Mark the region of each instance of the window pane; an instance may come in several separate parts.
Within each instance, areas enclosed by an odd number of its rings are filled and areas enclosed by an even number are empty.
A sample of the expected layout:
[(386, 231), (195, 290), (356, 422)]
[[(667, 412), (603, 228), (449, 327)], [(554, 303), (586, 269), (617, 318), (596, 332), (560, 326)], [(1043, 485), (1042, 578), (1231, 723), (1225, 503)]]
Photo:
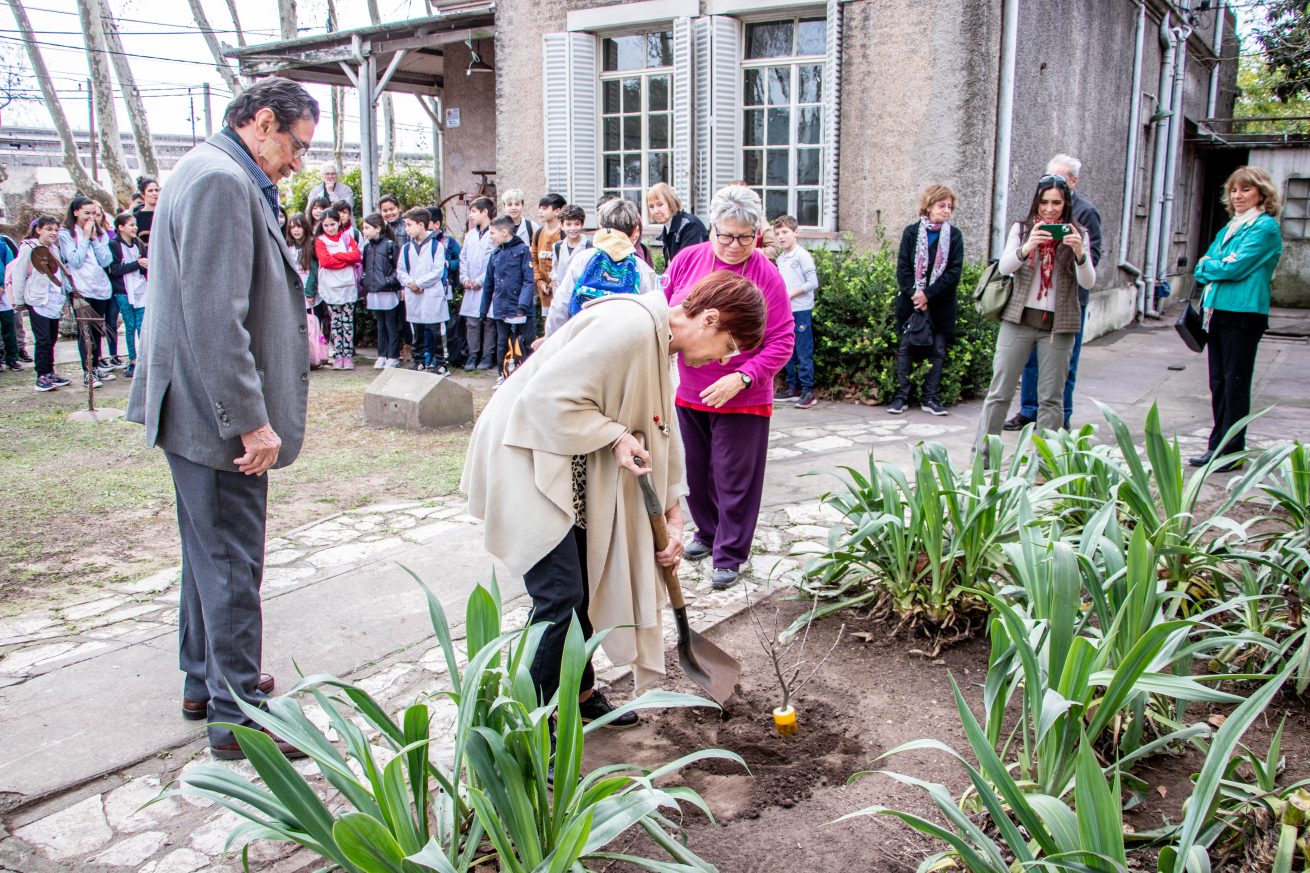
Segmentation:
[(824, 54), (826, 50), (826, 19), (811, 19), (800, 21), (797, 30), (797, 38), (796, 55), (809, 55)]
[(786, 145), (790, 143), (790, 111), (786, 109), (768, 109), (767, 114), (768, 137), (767, 141), (769, 145)]
[(784, 105), (790, 102), (790, 67), (772, 67), (767, 70), (768, 103), (774, 105)]
[(641, 155), (639, 154), (625, 154), (623, 165), (623, 184), (631, 186), (641, 186)]
[(744, 104), (748, 106), (761, 105), (765, 103), (764, 96), (763, 71), (759, 69), (749, 69), (745, 71)]
[(652, 185), (658, 182), (668, 182), (670, 178), (670, 161), (668, 152), (657, 152), (649, 155), (648, 162), (648, 175), (647, 184)]
[(818, 185), (820, 178), (820, 149), (798, 149), (796, 153), (797, 157), (796, 185)]
[(617, 117), (608, 117), (604, 119), (603, 148), (604, 151), (616, 151), (620, 149), (620, 119)]
[(638, 113), (642, 112), (641, 99), (641, 80), (637, 78), (622, 79), (623, 99), (623, 112), (628, 113)]
[(762, 183), (763, 165), (763, 152), (759, 150), (745, 150), (743, 160), (743, 178), (749, 186), (757, 186)]
[(793, 23), (789, 21), (784, 22), (754, 24), (748, 25), (746, 40), (747, 48), (746, 55), (748, 59), (790, 56), (792, 49), (792, 39)]
[(767, 190), (765, 195), (764, 202), (766, 216), (770, 221), (779, 216), (787, 213), (788, 193), (786, 190)]
[(1290, 180), (1287, 188), (1289, 196), (1286, 198), (1283, 213), (1285, 218), (1298, 219), (1306, 216), (1307, 200), (1295, 194), (1295, 190), (1292, 183), (1299, 180)]
[(663, 67), (672, 65), (672, 36), (670, 32), (660, 32), (646, 35), (647, 49), (646, 62), (648, 67)]
[(766, 177), (765, 182), (769, 185), (786, 185), (790, 184), (789, 173), (789, 153), (787, 149), (770, 149), (767, 153)]
[(797, 190), (796, 195), (797, 213), (795, 217), (802, 226), (816, 226), (820, 224), (819, 211), (819, 190)]
[(669, 149), (669, 116), (665, 114), (653, 114), (648, 116), (647, 127), (648, 138), (647, 147), (651, 149)]
[(817, 64), (807, 64), (798, 66), (798, 103), (819, 103), (822, 98), (822, 66)]
[(623, 119), (623, 148), (626, 150), (637, 150), (641, 149), (641, 116), (625, 116)]
[(817, 107), (803, 107), (798, 110), (797, 131), (797, 144), (817, 145), (821, 144), (821, 109)]
[(604, 71), (616, 71), (640, 69), (645, 66), (646, 54), (645, 37), (640, 35), (609, 38), (604, 40), (603, 52), (604, 56), (603, 67)]
[(620, 184), (621, 176), (621, 155), (606, 155), (604, 159), (605, 167), (605, 185), (611, 187), (616, 187)]
[(631, 201), (638, 206), (640, 211), (641, 204), (640, 199), (640, 190), (634, 189), (627, 189), (622, 192), (622, 198)]
[(746, 110), (744, 114), (743, 144), (749, 146), (764, 145), (764, 110)]
[(667, 76), (654, 76), (648, 79), (648, 95), (649, 111), (660, 111), (669, 109), (669, 80)]
[(621, 111), (620, 106), (620, 83), (615, 80), (611, 80), (603, 82), (603, 113), (617, 113)]

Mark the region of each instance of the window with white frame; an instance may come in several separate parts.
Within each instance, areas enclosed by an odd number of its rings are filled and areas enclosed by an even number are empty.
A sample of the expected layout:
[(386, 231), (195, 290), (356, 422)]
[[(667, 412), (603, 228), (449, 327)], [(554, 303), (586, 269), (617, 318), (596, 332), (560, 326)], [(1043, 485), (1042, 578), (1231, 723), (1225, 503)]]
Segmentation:
[(601, 72), (601, 166), (602, 192), (623, 197), (637, 203), (644, 213), (643, 191), (655, 182), (671, 182), (673, 157), (672, 128), (673, 38), (671, 30), (603, 38)]
[(799, 18), (746, 24), (745, 30), (743, 72), (743, 178), (761, 196), (769, 220), (783, 214), (792, 214), (802, 226), (815, 227), (822, 223), (823, 174), (825, 145), (823, 75), (827, 46), (827, 24), (825, 18)]
[(1286, 183), (1285, 196), (1282, 218), (1282, 232), (1285, 239), (1305, 240), (1310, 238), (1310, 178), (1289, 178)]

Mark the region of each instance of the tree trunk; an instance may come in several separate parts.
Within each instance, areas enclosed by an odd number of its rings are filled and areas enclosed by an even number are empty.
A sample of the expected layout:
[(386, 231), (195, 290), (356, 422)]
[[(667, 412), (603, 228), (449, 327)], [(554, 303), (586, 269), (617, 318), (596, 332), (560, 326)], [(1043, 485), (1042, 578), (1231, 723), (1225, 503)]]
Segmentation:
[(278, 0), (280, 39), (287, 40), (295, 39), (298, 34), (296, 0)]
[(215, 67), (222, 77), (230, 92), (235, 96), (241, 94), (244, 89), (237, 76), (232, 70), (223, 56), (221, 47), (209, 23), (199, 0), (188, 0), (195, 21), (202, 34), (215, 62)]
[[(391, 95), (383, 95), (382, 99), (383, 117), (382, 150), (382, 163), (390, 173), (394, 170), (395, 140), (395, 130), (394, 109)], [(377, 25), (381, 23), (381, 19), (378, 0), (367, 0), (368, 7), (371, 23)]]
[[(333, 128), (333, 150), (334, 162), (340, 172), (344, 173), (344, 144), (345, 102), (344, 89), (340, 86), (332, 86), (331, 91), (332, 124)], [(335, 0), (327, 0), (327, 22), (326, 31), (331, 32), (337, 31), (338, 23)]]
[(113, 97), (113, 83), (110, 76), (106, 41), (99, 0), (78, 0), (78, 8), (84, 36), (99, 135), (102, 161), (110, 177), (115, 195), (120, 203), (127, 205), (135, 188), (133, 176), (129, 170), (117, 120), (115, 103)]
[(83, 193), (96, 199), (107, 211), (115, 208), (112, 194), (93, 179), (81, 163), (76, 142), (43, 58), (35, 41), (32, 28), (21, 0), (7, 0), (25, 44), (30, 62), (52, 120), (61, 141), (63, 164), (76, 188)]
[(246, 45), (242, 27), (239, 20), (238, 11), (236, 7), (235, 0), (226, 0), (231, 19), (232, 19), (239, 47), (245, 47)]
[(160, 172), (144, 105), (136, 86), (129, 59), (126, 54), (108, 0), (100, 0), (103, 29), (111, 54), (111, 58), (123, 98), (126, 105), (137, 151), (139, 168), (143, 175), (158, 179)]

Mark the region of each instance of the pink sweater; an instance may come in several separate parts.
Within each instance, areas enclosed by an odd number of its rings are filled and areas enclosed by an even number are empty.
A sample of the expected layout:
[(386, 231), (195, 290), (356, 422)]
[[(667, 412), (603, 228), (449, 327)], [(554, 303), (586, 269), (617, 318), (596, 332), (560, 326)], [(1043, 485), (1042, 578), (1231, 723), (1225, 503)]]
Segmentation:
[(703, 406), (700, 396), (702, 391), (726, 374), (741, 371), (753, 379), (752, 387), (741, 391), (717, 411), (728, 412), (745, 407), (770, 407), (773, 401), (774, 376), (786, 365), (794, 350), (794, 322), (785, 283), (775, 265), (756, 249), (743, 265), (730, 266), (715, 256), (711, 241), (680, 250), (663, 276), (664, 290), (670, 306), (677, 305), (687, 296), (699, 280), (717, 270), (736, 272), (753, 281), (762, 291), (767, 308), (767, 320), (763, 342), (759, 347), (731, 359), (728, 365), (713, 362), (697, 368), (688, 367), (678, 358), (680, 382), (677, 392), (677, 400), (696, 406)]

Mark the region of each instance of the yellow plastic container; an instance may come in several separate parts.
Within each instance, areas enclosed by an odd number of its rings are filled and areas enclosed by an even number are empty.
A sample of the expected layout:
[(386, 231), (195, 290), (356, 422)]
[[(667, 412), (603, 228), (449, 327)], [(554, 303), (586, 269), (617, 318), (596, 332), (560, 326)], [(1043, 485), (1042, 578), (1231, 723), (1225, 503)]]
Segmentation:
[(798, 733), (799, 728), (796, 711), (790, 706), (775, 708), (772, 713), (777, 734), (781, 736), (792, 736)]

